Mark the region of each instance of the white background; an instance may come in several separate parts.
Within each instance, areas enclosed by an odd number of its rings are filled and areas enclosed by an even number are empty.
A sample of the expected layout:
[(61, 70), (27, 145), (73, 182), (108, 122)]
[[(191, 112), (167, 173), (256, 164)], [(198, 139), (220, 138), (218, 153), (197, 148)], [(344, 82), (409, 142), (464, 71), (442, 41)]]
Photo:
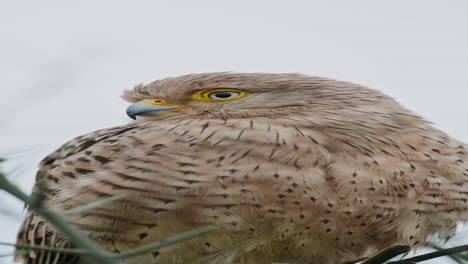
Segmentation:
[[(126, 103), (119, 97), (122, 91), (141, 82), (149, 82), (159, 78), (197, 72), (221, 71), (262, 72), (296, 72), (345, 80), (367, 85), (380, 90), (396, 98), (406, 106), (425, 117), (453, 136), (468, 142), (467, 102), (468, 94), (468, 1), (395, 0), (389, 1), (271, 1), (78, 1), (0, 1), (0, 154), (12, 160), (2, 167), (13, 173), (11, 179), (25, 191), (30, 192), (38, 160), (68, 139), (93, 130), (121, 124), (129, 120), (125, 114)], [(0, 242), (13, 241), (21, 220), (22, 204), (0, 192)], [(0, 247), (0, 254), (11, 252), (9, 247)], [(454, 239), (451, 244), (462, 244), (461, 239)], [(3, 258), (0, 263), (8, 263), (12, 260)], [(467, 229), (461, 229), (460, 233), (468, 234)], [(431, 263), (443, 263), (439, 259)]]

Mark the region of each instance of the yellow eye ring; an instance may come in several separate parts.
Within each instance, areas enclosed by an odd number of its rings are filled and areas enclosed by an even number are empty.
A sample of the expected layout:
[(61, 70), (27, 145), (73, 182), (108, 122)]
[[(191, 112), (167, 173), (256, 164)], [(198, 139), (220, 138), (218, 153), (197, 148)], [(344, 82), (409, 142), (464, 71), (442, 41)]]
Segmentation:
[(192, 99), (203, 101), (212, 102), (221, 102), (234, 100), (242, 98), (248, 95), (249, 93), (241, 90), (235, 89), (228, 89), (220, 88), (222, 89), (206, 90), (199, 91), (192, 95)]

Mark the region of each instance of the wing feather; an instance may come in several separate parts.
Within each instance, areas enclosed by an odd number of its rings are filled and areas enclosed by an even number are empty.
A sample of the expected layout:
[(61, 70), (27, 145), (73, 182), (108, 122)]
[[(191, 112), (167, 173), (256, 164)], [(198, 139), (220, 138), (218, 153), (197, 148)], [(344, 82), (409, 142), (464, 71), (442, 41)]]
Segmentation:
[[(37, 181), (46, 180), (46, 196), (53, 195), (52, 190), (58, 187), (54, 181), (50, 176), (50, 171), (61, 164), (65, 158), (84, 151), (98, 142), (117, 135), (134, 128), (136, 126), (128, 125), (105, 129), (96, 131), (73, 139), (66, 143), (43, 159), (40, 163), (38, 171), (36, 175), (36, 184), (33, 189), (33, 193), (37, 193), (39, 190), (37, 186)], [(17, 245), (24, 245), (45, 246), (59, 248), (67, 248), (71, 247), (70, 243), (65, 239), (44, 219), (39, 215), (29, 210), (18, 234), (17, 241)], [(49, 264), (72, 263), (76, 263), (80, 260), (78, 256), (68, 255), (57, 252), (31, 251), (25, 255), (17, 255), (15, 260), (27, 264)]]

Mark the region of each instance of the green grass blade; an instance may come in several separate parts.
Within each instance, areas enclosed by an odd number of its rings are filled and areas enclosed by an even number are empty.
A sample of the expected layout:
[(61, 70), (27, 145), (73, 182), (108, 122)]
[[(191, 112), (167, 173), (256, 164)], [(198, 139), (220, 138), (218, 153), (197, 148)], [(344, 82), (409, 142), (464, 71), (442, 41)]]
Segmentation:
[(176, 235), (171, 237), (167, 239), (152, 243), (147, 244), (137, 248), (123, 252), (115, 257), (122, 258), (129, 258), (138, 255), (143, 254), (147, 252), (165, 247), (187, 240), (196, 237), (200, 236), (218, 229), (224, 225), (212, 225), (193, 230)]
[[(66, 248), (59, 248), (42, 246), (26, 245), (21, 245), (9, 243), (0, 242), (0, 245), (16, 247), (14, 248), (19, 249), (21, 250), (15, 252), (14, 255), (19, 255), (24, 254), (32, 250), (41, 250), (51, 252), (56, 252), (70, 254), (87, 254), (87, 251), (82, 249)], [(22, 253), (16, 253), (22, 251), (27, 251)]]
[(59, 212), (63, 216), (65, 216), (74, 214), (78, 214), (89, 211), (96, 208), (101, 207), (104, 205), (120, 199), (123, 197), (121, 196), (111, 196), (85, 205), (70, 209)]
[(26, 250), (16, 250), (15, 252), (3, 254), (0, 254), (0, 258), (10, 257), (14, 256), (27, 254), (30, 251)]
[(397, 246), (392, 246), (385, 249), (373, 256), (362, 262), (362, 264), (377, 264), (384, 263), (389, 260), (399, 255), (404, 254), (410, 251), (410, 247), (406, 245), (395, 245)]
[[(112, 258), (115, 254), (105, 251), (92, 241), (83, 233), (74, 226), (67, 223), (64, 217), (43, 206), (42, 201), (44, 197), (43, 193), (35, 194), (29, 196), (24, 193), (17, 187), (7, 180), (6, 176), (0, 172), (0, 189), (2, 189), (29, 205), (30, 209), (36, 212), (45, 218), (50, 223), (71, 242), (78, 248), (86, 250), (92, 258), (100, 263), (107, 264), (121, 263)], [(40, 190), (45, 190), (44, 182), (38, 182)]]
[(441, 257), (446, 256), (452, 255), (463, 252), (468, 251), (468, 245), (463, 245), (461, 246), (440, 250), (433, 252), (429, 253), (398, 261), (389, 262), (389, 264), (401, 264), (415, 262), (415, 263)]

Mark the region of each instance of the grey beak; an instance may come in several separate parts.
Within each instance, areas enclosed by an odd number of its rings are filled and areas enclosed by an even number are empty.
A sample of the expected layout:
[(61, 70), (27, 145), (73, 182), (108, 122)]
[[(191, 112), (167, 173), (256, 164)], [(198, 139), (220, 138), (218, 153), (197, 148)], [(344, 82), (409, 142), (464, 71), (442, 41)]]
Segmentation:
[(159, 112), (177, 108), (176, 106), (164, 105), (157, 105), (146, 102), (145, 103), (145, 100), (138, 102), (131, 105), (126, 109), (126, 112), (129, 117), (136, 120), (136, 116), (143, 116), (153, 114)]

